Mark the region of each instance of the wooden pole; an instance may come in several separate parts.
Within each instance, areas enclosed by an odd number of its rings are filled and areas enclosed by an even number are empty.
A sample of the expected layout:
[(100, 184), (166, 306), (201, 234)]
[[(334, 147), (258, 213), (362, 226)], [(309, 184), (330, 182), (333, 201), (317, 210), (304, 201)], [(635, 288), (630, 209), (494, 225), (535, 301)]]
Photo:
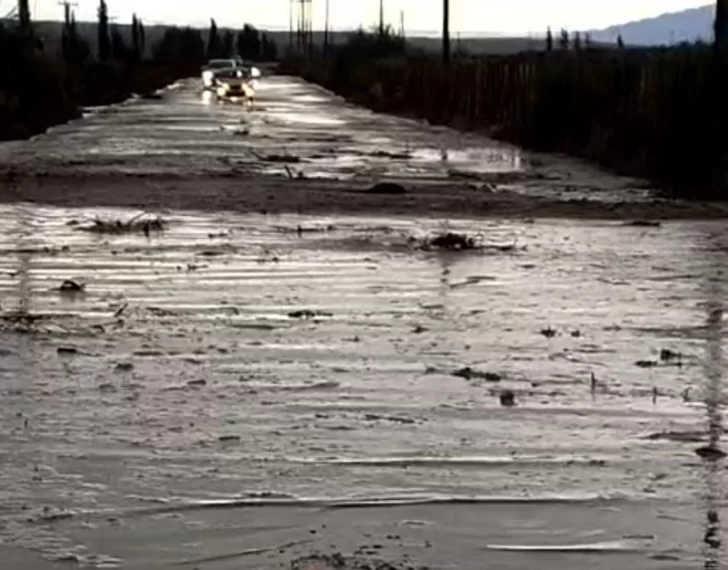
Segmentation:
[(329, 51), (330, 35), (330, 0), (326, 0), (325, 11), (325, 19), (324, 42), (324, 55), (327, 56)]
[(451, 53), (450, 38), (450, 11), (449, 0), (443, 0), (443, 19), (442, 48), (443, 65), (449, 65)]

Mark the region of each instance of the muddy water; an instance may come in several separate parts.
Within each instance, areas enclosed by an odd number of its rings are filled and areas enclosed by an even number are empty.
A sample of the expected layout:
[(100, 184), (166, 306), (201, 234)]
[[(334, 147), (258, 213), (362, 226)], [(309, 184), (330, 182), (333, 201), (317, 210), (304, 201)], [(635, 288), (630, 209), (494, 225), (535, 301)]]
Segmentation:
[[(159, 235), (97, 236), (68, 224), (100, 217), (131, 218), (133, 211), (41, 208), (27, 205), (3, 206), (0, 245), (0, 393), (3, 404), (0, 538), (4, 543), (89, 567), (272, 568), (313, 552), (334, 550), (437, 568), (527, 568), (537, 563), (555, 568), (718, 568), (722, 556), (723, 468), (694, 452), (722, 434), (722, 315), (728, 235), (721, 224), (673, 222), (654, 229), (606, 223), (449, 220), (446, 228), (480, 235), (487, 248), (479, 252), (441, 253), (413, 249), (407, 240), (445, 229), (443, 223), (419, 219), (274, 217), (170, 212), (168, 231)], [(84, 293), (61, 294), (57, 287), (68, 278), (86, 285)], [(513, 390), (517, 406), (501, 407), (500, 394)]]

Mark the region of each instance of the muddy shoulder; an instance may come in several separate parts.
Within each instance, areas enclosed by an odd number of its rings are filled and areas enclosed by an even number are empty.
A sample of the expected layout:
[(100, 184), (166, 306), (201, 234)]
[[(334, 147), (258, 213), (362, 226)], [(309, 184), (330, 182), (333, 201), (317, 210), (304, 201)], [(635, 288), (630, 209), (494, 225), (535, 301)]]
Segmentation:
[(594, 198), (563, 199), (546, 197), (490, 186), (485, 190), (479, 185), (450, 183), (402, 183), (402, 190), (395, 193), (372, 192), (373, 183), (317, 180), (290, 180), (269, 177), (223, 175), (199, 176), (142, 175), (27, 172), (0, 172), (0, 203), (31, 202), (50, 206), (73, 207), (126, 207), (155, 209), (173, 206), (177, 209), (205, 211), (226, 210), (244, 213), (281, 214), (286, 213), (321, 214), (379, 214), (433, 217), (449, 216), (484, 217), (557, 218), (623, 220), (629, 223), (659, 226), (659, 220), (682, 219), (719, 219), (728, 217), (728, 203), (688, 201), (660, 197), (602, 201), (596, 191)]

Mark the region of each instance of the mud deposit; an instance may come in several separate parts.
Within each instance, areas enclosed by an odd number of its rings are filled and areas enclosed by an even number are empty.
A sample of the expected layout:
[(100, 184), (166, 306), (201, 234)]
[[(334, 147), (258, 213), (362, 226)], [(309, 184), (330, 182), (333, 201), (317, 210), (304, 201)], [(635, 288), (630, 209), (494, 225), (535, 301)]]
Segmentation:
[[(485, 245), (518, 245), (456, 252), (420, 251), (413, 240), (444, 231), (441, 223), (416, 219), (172, 214), (161, 234), (96, 235), (67, 224), (71, 219), (132, 219), (135, 211), (68, 210), (25, 206), (5, 206), (0, 267), (2, 362), (2, 541), (90, 567), (262, 568), (320, 552), (396, 562), (406, 555), (411, 566), (477, 568), (497, 560), (501, 567), (525, 567), (546, 554), (556, 567), (696, 567), (704, 557), (720, 554), (704, 542), (708, 512), (723, 512), (722, 468), (694, 453), (720, 427), (710, 415), (723, 400), (712, 366), (721, 366), (722, 323), (709, 320), (724, 298), (727, 233), (719, 225), (675, 222), (659, 228), (626, 227), (618, 224), (452, 220), (446, 228), (481, 236)], [(499, 397), (505, 389), (514, 392), (517, 405), (503, 408)], [(81, 291), (59, 291), (65, 280), (83, 284)]]
[[(725, 293), (728, 234), (722, 222), (672, 221), (656, 223), (467, 217), (457, 210), (395, 216), (263, 214), (212, 193), (180, 198), (175, 186), (154, 189), (161, 175), (209, 176), (222, 135), (232, 153), (239, 138), (185, 116), (185, 133), (198, 123), (200, 140), (176, 139), (171, 125), (146, 141), (144, 149), (166, 148), (155, 157), (122, 145), (137, 119), (123, 126), (127, 112), (162, 124), (183, 105), (208, 109), (183, 88), (165, 95), (172, 101), (133, 103), (3, 151), (27, 172), (44, 168), (50, 175), (31, 187), (23, 176), (6, 185), (0, 225), (0, 554), (17, 569), (69, 568), (341, 569), (722, 568), (725, 469), (720, 456)], [(277, 196), (262, 168), (282, 165), (253, 157), (243, 168), (253, 196)], [(150, 177), (147, 185), (125, 194), (113, 185), (124, 169)], [(302, 143), (277, 144), (256, 154), (303, 154)], [(65, 177), (68, 192), (43, 197), (54, 176)], [(84, 205), (80, 188), (104, 187)], [(289, 117), (271, 132), (278, 138), (296, 121)], [(436, 184), (438, 162), (432, 161), (426, 184)], [(236, 111), (224, 107), (209, 111), (215, 117)]]

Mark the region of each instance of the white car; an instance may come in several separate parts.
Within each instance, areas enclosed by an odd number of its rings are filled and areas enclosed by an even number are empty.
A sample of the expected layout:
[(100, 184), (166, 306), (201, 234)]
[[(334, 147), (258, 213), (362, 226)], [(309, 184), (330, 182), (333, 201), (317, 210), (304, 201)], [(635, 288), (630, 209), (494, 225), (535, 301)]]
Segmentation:
[(246, 73), (249, 69), (250, 76), (256, 83), (261, 76), (261, 72), (257, 67), (245, 65), (241, 59), (237, 58), (229, 59), (216, 59), (210, 60), (202, 70), (202, 78), (204, 89), (214, 89), (216, 76), (220, 71), (235, 69), (245, 69)]
[(205, 89), (212, 89), (215, 85), (215, 77), (217, 73), (223, 70), (233, 69), (242, 65), (242, 61), (235, 59), (212, 59), (203, 67), (201, 76), (202, 76), (203, 85)]

